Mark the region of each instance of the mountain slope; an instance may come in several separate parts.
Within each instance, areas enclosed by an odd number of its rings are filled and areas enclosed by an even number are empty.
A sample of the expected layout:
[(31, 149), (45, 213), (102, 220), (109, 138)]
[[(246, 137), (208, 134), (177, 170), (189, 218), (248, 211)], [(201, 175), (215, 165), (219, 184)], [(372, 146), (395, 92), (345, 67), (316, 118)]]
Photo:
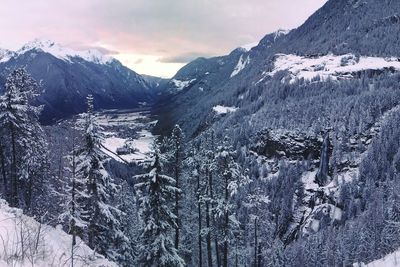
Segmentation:
[(119, 61), (93, 50), (85, 51), (75, 51), (61, 46), (50, 41), (35, 41), (24, 45), (18, 52), (9, 53), (0, 60), (0, 84), (4, 85), (7, 74), (12, 70), (19, 67), (25, 67), (37, 81), (41, 82), (41, 90), (38, 100), (38, 104), (44, 104), (44, 109), (41, 115), (41, 122), (49, 123), (61, 118), (84, 111), (85, 98), (89, 93), (94, 95), (96, 108), (133, 108), (145, 103), (153, 102), (155, 95), (150, 85), (138, 74), (122, 65)]
[[(255, 47), (237, 59), (237, 64), (230, 66), (230, 72), (236, 74), (223, 76), (201, 93), (193, 86), (176, 93), (160, 115), (161, 119), (166, 117), (167, 125), (159, 124), (159, 131), (166, 131), (177, 122), (196, 145), (206, 146), (208, 139), (214, 138), (218, 144), (227, 139), (237, 148), (239, 164), (250, 171), (249, 175), (257, 183), (266, 183), (261, 187), (270, 201), (268, 208), (274, 225), (273, 236), (285, 245), (286, 266), (335, 266), (340, 262), (349, 267), (355, 262), (370, 262), (398, 248), (398, 215), (399, 143), (400, 92), (398, 86), (400, 78), (399, 50), (400, 32), (396, 13), (400, 11), (399, 1), (370, 0), (361, 1), (331, 0), (300, 27), (285, 34), (269, 34)], [(332, 247), (340, 251), (337, 255), (331, 252)]]
[[(163, 131), (168, 129), (175, 123), (182, 124), (185, 130), (190, 136), (206, 128), (214, 121), (213, 107), (217, 105), (239, 107), (254, 104), (260, 95), (254, 93), (263, 87), (267, 89), (273, 76), (284, 78), (289, 82), (303, 77), (298, 73), (290, 73), (290, 66), (298, 64), (298, 69), (306, 71), (304, 76), (309, 75), (310, 79), (320, 79), (325, 72), (335, 73), (337, 69), (344, 66), (340, 79), (358, 78), (365, 74), (371, 76), (389, 72), (393, 73), (399, 70), (398, 64), (400, 32), (397, 15), (400, 10), (400, 2), (387, 0), (383, 1), (373, 0), (366, 1), (344, 0), (334, 1), (330, 0), (301, 26), (289, 32), (279, 32), (270, 34), (263, 38), (257, 46), (244, 53), (242, 60), (224, 72), (233, 73), (240, 64), (245, 62), (246, 66), (238, 73), (232, 77), (227, 75), (219, 75), (217, 81), (207, 84), (207, 90), (199, 94), (198, 89), (187, 86), (185, 90), (176, 94), (161, 114), (169, 120), (169, 125), (159, 125), (158, 130)], [(190, 79), (198, 83), (201, 76), (192, 75)], [(339, 63), (333, 67), (328, 64), (331, 59)], [(186, 71), (194, 62), (184, 67), (181, 71)], [(295, 57), (304, 58), (303, 63)], [(280, 64), (288, 67), (276, 68)], [(327, 75), (324, 79), (333, 77), (333, 75)], [(250, 113), (255, 113), (255, 106)], [(284, 74), (289, 68), (289, 73)]]
[(178, 123), (182, 124), (184, 121), (188, 123), (188, 127), (192, 127), (191, 135), (196, 129), (204, 118), (203, 114), (194, 113), (194, 111), (199, 111), (197, 107), (202, 108), (207, 111), (211, 109), (205, 107), (208, 101), (213, 101), (215, 96), (220, 88), (226, 88), (227, 84), (232, 80), (236, 81), (238, 86), (243, 83), (242, 79), (238, 78), (251, 62), (252, 59), (248, 51), (244, 48), (237, 48), (228, 55), (219, 57), (209, 58), (199, 58), (188, 64), (178, 71), (178, 72), (168, 83), (164, 89), (164, 93), (158, 104), (159, 106), (155, 113), (161, 116), (156, 129), (159, 132), (168, 131), (174, 123)]

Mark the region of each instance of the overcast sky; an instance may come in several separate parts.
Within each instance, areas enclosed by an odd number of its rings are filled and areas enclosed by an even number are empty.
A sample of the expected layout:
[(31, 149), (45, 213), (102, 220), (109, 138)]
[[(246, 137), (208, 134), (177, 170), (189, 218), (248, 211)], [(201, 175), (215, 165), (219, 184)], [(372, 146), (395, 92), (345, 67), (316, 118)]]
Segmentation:
[(200, 56), (223, 55), (242, 45), (258, 41), (266, 34), (279, 29), (291, 29), (299, 26), (314, 12), (328, 0), (27, 0), (0, 0), (0, 47), (15, 50), (19, 48), (25, 43), (36, 38), (50, 39), (64, 45), (80, 49), (96, 47), (116, 57), (126, 65), (139, 73), (170, 77), (186, 63)]

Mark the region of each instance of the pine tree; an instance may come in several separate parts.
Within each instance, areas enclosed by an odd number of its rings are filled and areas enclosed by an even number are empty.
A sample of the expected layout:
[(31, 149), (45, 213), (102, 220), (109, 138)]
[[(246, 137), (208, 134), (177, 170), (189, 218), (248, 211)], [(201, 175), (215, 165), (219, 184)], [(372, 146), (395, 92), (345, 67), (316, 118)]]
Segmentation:
[(66, 168), (68, 175), (67, 181), (64, 181), (62, 196), (64, 201), (62, 204), (63, 211), (59, 217), (60, 221), (66, 224), (68, 233), (72, 235), (71, 250), (71, 265), (74, 266), (75, 257), (74, 259), (75, 246), (77, 245), (77, 236), (84, 238), (84, 233), (87, 227), (86, 219), (84, 214), (85, 210), (86, 188), (85, 180), (77, 174), (77, 148), (75, 135), (72, 138), (72, 147), (70, 155), (67, 156), (68, 165)]
[(233, 204), (232, 198), (238, 191), (243, 181), (239, 165), (235, 162), (235, 151), (229, 143), (228, 139), (226, 137), (223, 144), (217, 148), (216, 160), (218, 165), (217, 170), (220, 180), (221, 178), (222, 189), (215, 212), (216, 216), (221, 222), (220, 229), (221, 227), (221, 234), (223, 254), (222, 266), (227, 267), (229, 263), (228, 256), (229, 258), (229, 243), (233, 241), (232, 232), (234, 225), (237, 221), (235, 215), (235, 207)]
[(77, 151), (77, 159), (76, 170), (79, 180), (83, 180), (85, 184), (85, 192), (83, 202), (84, 207), (83, 216), (84, 220), (87, 225), (87, 234), (88, 244), (91, 248), (113, 260), (119, 260), (122, 254), (126, 252), (129, 241), (121, 229), (120, 217), (122, 213), (119, 209), (113, 206), (114, 197), (118, 190), (118, 187), (108, 172), (105, 165), (109, 159), (101, 149), (101, 143), (102, 139), (101, 128), (96, 121), (93, 110), (93, 98), (90, 94), (87, 99), (88, 110), (84, 117), (83, 131), (84, 131), (84, 143), (82, 148)]
[(5, 86), (5, 93), (0, 98), (0, 133), (2, 141), (0, 145), (1, 163), (3, 178), (3, 192), (5, 192), (5, 197), (12, 206), (24, 208), (32, 213), (37, 214), (42, 213), (43, 205), (46, 203), (44, 197), (48, 191), (45, 186), (45, 182), (47, 169), (47, 144), (45, 140), (43, 131), (38, 121), (38, 116), (41, 110), (41, 107), (34, 107), (31, 103), (37, 95), (38, 91), (38, 83), (22, 68), (13, 71), (8, 77)]
[[(207, 178), (203, 166), (204, 158), (204, 154), (202, 153), (201, 144), (195, 144), (190, 151), (190, 155), (187, 160), (187, 165), (190, 170), (190, 181), (193, 185), (193, 191), (195, 198), (192, 200), (195, 201), (196, 207), (196, 213), (193, 209), (191, 212), (195, 214), (192, 216), (196, 218), (197, 236), (197, 244), (198, 253), (197, 251), (198, 265), (199, 267), (203, 267), (203, 238), (206, 232), (207, 237), (209, 234), (209, 230), (203, 223), (204, 213), (203, 209), (207, 198), (206, 192), (207, 184)], [(211, 244), (211, 237), (210, 242)]]
[(153, 161), (150, 168), (150, 172), (142, 175), (135, 176), (135, 179), (138, 181), (135, 186), (139, 196), (138, 200), (140, 207), (140, 217), (142, 221), (139, 251), (138, 265), (142, 266), (157, 267), (175, 267), (184, 266), (184, 261), (178, 254), (171, 237), (171, 232), (176, 226), (176, 217), (171, 208), (175, 202), (176, 193), (180, 193), (179, 189), (175, 187), (176, 181), (171, 177), (161, 174), (161, 168), (160, 151), (155, 144)]
[[(175, 187), (181, 190), (182, 184), (181, 178), (183, 171), (184, 149), (184, 135), (179, 125), (175, 125), (171, 133), (171, 136), (165, 140), (162, 145), (166, 151), (165, 156), (168, 163), (170, 176), (175, 179)], [(181, 208), (180, 206), (181, 194), (177, 192), (175, 194), (175, 199), (174, 212), (177, 217), (175, 232), (174, 244), (176, 249), (178, 250), (180, 241), (181, 223), (181, 219), (180, 212)]]

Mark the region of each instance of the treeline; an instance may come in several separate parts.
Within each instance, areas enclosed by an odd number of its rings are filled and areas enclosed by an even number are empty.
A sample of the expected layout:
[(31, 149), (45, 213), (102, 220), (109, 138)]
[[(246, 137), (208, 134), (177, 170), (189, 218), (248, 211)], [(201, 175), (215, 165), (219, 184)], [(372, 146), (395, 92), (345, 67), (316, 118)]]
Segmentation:
[[(284, 92), (254, 92), (258, 94), (269, 94), (268, 106), (276, 102), (275, 110), (261, 109), (251, 120), (254, 130), (245, 121), (240, 125), (236, 114), (200, 134), (194, 139), (186, 138), (182, 129), (177, 124), (169, 135), (155, 141), (151, 162), (144, 166), (133, 166), (116, 162), (107, 156), (102, 145), (103, 131), (95, 118), (93, 98), (87, 97), (87, 112), (77, 119), (75, 124), (68, 123), (51, 126), (46, 133), (37, 121), (40, 109), (32, 105), (38, 86), (25, 70), (17, 69), (8, 77), (4, 94), (0, 99), (0, 154), (1, 196), (13, 206), (21, 208), (27, 213), (51, 225), (62, 224), (65, 231), (71, 234), (71, 261), (75, 260), (74, 253), (82, 240), (96, 251), (123, 266), (340, 266), (373, 260), (393, 251), (400, 246), (400, 206), (398, 189), (400, 169), (400, 132), (398, 112), (394, 112), (380, 123), (380, 131), (361, 158), (358, 177), (339, 186), (336, 202), (341, 205), (343, 213), (341, 221), (321, 221), (319, 231), (313, 234), (301, 230), (302, 225), (294, 223), (298, 212), (308, 204), (304, 202), (306, 192), (302, 177), (314, 164), (307, 159), (291, 162), (287, 160), (274, 161), (280, 171), (271, 176), (265, 164), (266, 159), (248, 150), (252, 136), (261, 123), (261, 114), (267, 115), (264, 125), (291, 127), (281, 118), (273, 115), (285, 110), (283, 118), (305, 109), (306, 118), (315, 118), (312, 123), (305, 124), (313, 129), (329, 128), (333, 139), (335, 160), (331, 160), (331, 171), (340, 163), (341, 155), (349, 152), (348, 138), (364, 132), (377, 123), (385, 112), (397, 105), (399, 100), (394, 82), (399, 76), (377, 78), (371, 87), (370, 79), (344, 82), (334, 98), (328, 98), (338, 86), (334, 83), (306, 84), (297, 94), (290, 85)], [(319, 114), (310, 107), (311, 103), (324, 108)], [(278, 102), (286, 100), (288, 105), (279, 108)], [(363, 117), (358, 111), (365, 109), (369, 115)], [(236, 127), (223, 129), (229, 122)], [(306, 121), (297, 121), (294, 127), (302, 125)], [(341, 115), (335, 119), (334, 111)], [(373, 101), (378, 92), (382, 95)]]

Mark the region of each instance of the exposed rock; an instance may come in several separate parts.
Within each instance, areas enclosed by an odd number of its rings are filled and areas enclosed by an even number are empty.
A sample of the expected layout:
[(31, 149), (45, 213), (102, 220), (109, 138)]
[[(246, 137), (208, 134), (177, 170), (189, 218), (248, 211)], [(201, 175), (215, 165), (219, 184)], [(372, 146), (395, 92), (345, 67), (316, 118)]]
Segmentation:
[(316, 136), (311, 136), (300, 132), (265, 129), (257, 134), (253, 145), (250, 149), (260, 155), (266, 156), (268, 158), (277, 158), (279, 159), (284, 158), (296, 160), (301, 159), (309, 159), (314, 160), (319, 158), (322, 145), (322, 139)]
[(329, 134), (326, 134), (323, 141), (321, 151), (320, 162), (318, 171), (316, 175), (315, 180), (318, 185), (322, 186), (326, 185), (329, 181), (329, 157), (331, 144), (330, 143)]

